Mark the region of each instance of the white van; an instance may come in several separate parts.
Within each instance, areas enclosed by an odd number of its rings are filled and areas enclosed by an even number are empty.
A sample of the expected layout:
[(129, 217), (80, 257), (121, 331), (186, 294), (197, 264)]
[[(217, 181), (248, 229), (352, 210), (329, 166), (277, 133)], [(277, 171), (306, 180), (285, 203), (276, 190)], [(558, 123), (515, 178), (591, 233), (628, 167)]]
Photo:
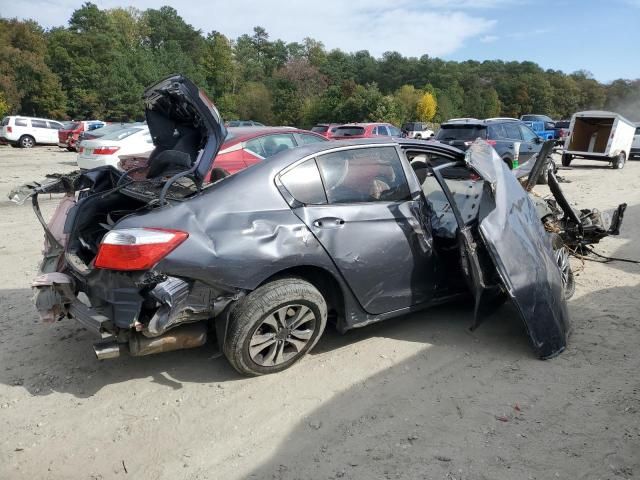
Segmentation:
[(636, 128), (634, 136), (634, 138), (631, 149), (630, 158), (633, 157), (640, 157), (640, 122), (636, 123)]
[(3, 118), (0, 124), (0, 140), (7, 142), (15, 147), (30, 148), (37, 144), (46, 144), (57, 145), (58, 141), (58, 132), (63, 126), (61, 122), (47, 119), (19, 116), (8, 116)]

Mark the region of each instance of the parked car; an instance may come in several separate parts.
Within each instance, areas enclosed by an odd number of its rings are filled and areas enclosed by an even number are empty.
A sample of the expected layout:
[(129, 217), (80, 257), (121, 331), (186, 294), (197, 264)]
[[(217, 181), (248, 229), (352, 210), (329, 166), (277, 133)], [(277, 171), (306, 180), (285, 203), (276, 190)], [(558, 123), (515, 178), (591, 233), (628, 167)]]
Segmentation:
[[(207, 173), (204, 180), (208, 182), (235, 173), (285, 150), (307, 144), (328, 141), (328, 139), (320, 135), (309, 131), (284, 127), (232, 127), (227, 129), (227, 134), (224, 142), (219, 151), (215, 162), (216, 169)], [(127, 158), (122, 158), (118, 167), (126, 171), (135, 170), (134, 175), (136, 179), (144, 178), (147, 174), (147, 166), (149, 162), (149, 155), (138, 155)]]
[(333, 139), (340, 140), (346, 139), (369, 138), (385, 136), (401, 137), (402, 133), (397, 127), (387, 123), (354, 123), (352, 124), (347, 124), (336, 127), (333, 133)]
[(562, 166), (569, 166), (574, 159), (579, 158), (610, 162), (613, 169), (622, 169), (630, 155), (636, 129), (636, 125), (621, 115), (614, 112), (602, 111), (583, 111), (573, 115), (570, 127), (570, 136), (565, 140), (562, 158)]
[(543, 140), (551, 140), (555, 139), (556, 133), (555, 127), (553, 128), (546, 128), (549, 126), (548, 122), (540, 121), (522, 121), (526, 125)]
[(259, 122), (254, 121), (250, 120), (231, 120), (233, 121), (229, 121), (224, 124), (228, 127), (264, 127), (265, 125)]
[(114, 130), (112, 132), (93, 140), (84, 140), (79, 148), (79, 153), (77, 159), (77, 163), (81, 170), (86, 170), (105, 165), (117, 166), (119, 163), (119, 155), (141, 154), (153, 150), (154, 146), (148, 127), (144, 125), (139, 125)]
[(520, 120), (524, 122), (543, 122), (544, 126), (543, 130), (553, 130), (555, 127), (555, 121), (548, 116), (544, 115), (534, 114), (525, 114), (520, 117)]
[(401, 130), (402, 136), (407, 138), (426, 139), (434, 136), (434, 131), (429, 128), (428, 124), (421, 122), (408, 122), (402, 125)]
[(88, 131), (85, 131), (80, 134), (78, 138), (77, 143), (78, 149), (83, 141), (88, 140), (95, 139), (116, 131), (119, 130), (131, 127), (140, 126), (146, 126), (146, 122), (132, 122), (126, 123), (123, 122), (119, 123), (110, 123), (105, 125), (105, 126)]
[(564, 144), (564, 142), (569, 135), (570, 131), (570, 126), (571, 120), (559, 120), (555, 122), (555, 132), (554, 136), (557, 144)]
[(57, 144), (58, 140), (58, 130), (62, 128), (62, 123), (54, 120), (40, 118), (19, 116), (8, 116), (3, 118), (0, 124), (0, 139), (8, 143), (13, 147), (30, 148), (38, 144), (53, 145)]
[(337, 126), (338, 127), (342, 124), (332, 123), (322, 123), (314, 126), (311, 129), (312, 132), (319, 134), (329, 139), (333, 138), (333, 135)]
[[(448, 121), (442, 124), (439, 131), (435, 137), (437, 141), (465, 150), (478, 138), (485, 140), (492, 145), (500, 157), (510, 169), (516, 168), (527, 161), (541, 150), (543, 142), (524, 122), (515, 119), (505, 118), (494, 118), (486, 120), (466, 119)], [(554, 164), (550, 161), (549, 168), (555, 168)], [(540, 179), (544, 183), (546, 176)]]
[(637, 123), (636, 124), (636, 128), (632, 145), (630, 152), (630, 159), (633, 158), (640, 156), (640, 122), (639, 122)]
[[(30, 198), (47, 237), (39, 276), (33, 282), (36, 306), (44, 322), (71, 317), (103, 337), (94, 347), (98, 359), (118, 357), (122, 351), (137, 356), (203, 345), (212, 330), (229, 362), (242, 374), (259, 375), (284, 370), (304, 356), (319, 340), (330, 317), (340, 332), (468, 296), (475, 297), (476, 324), (506, 298), (512, 301), (539, 358), (550, 358), (564, 351), (570, 329), (563, 278), (550, 232), (544, 229), (532, 200), (489, 145), (477, 141), (467, 153), (439, 143), (385, 138), (336, 143), (316, 142), (275, 155), (251, 168), (202, 188), (204, 177), (214, 165), (227, 132), (215, 107), (187, 78), (173, 75), (145, 91), (148, 124), (156, 144), (150, 167), (151, 177), (136, 183), (111, 166), (23, 187), (9, 195), (15, 200)], [(66, 193), (49, 224), (40, 215), (37, 195), (54, 192)], [(565, 223), (553, 223), (554, 232), (560, 232)], [(569, 224), (567, 236), (578, 227)]]
[(99, 120), (89, 120), (87, 121), (79, 121), (68, 123), (58, 130), (58, 145), (60, 148), (64, 148), (70, 151), (77, 151), (77, 143), (81, 134), (86, 131), (89, 131), (101, 128), (105, 126), (107, 123)]

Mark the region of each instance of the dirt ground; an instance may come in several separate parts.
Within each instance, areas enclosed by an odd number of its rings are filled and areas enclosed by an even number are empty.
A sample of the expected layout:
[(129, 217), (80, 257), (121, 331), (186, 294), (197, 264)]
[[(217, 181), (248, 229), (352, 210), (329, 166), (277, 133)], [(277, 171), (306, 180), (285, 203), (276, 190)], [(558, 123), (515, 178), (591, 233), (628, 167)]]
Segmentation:
[[(0, 475), (0, 479), (93, 479), (128, 478), (213, 479), (572, 479), (640, 479), (640, 335), (638, 319), (640, 264), (573, 262), (578, 273), (576, 294), (569, 304), (574, 330), (567, 351), (551, 361), (536, 360), (522, 328), (508, 304), (471, 334), (472, 313), (468, 305), (445, 306), (340, 335), (329, 329), (313, 353), (292, 369), (277, 375), (249, 379), (238, 376), (212, 346), (148, 357), (97, 361), (91, 348), (94, 337), (69, 319), (51, 326), (40, 323), (31, 302), (30, 280), (35, 276), (43, 235), (29, 205), (17, 206), (5, 200), (11, 187), (55, 171), (73, 170), (75, 155), (50, 146), (23, 150), (0, 146)], [(621, 237), (604, 240), (597, 250), (608, 255), (640, 259), (640, 162), (630, 163), (620, 172), (594, 162), (581, 162), (560, 174), (571, 182), (562, 185), (571, 200), (584, 207), (610, 208), (625, 200), (629, 205)], [(45, 213), (51, 213), (57, 199), (41, 199)]]

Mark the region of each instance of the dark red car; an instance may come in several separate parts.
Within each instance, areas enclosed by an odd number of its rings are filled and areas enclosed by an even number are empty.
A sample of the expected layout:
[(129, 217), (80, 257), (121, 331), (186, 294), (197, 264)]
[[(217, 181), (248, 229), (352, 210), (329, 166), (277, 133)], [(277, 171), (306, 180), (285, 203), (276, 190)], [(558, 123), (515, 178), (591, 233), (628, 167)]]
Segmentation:
[(335, 128), (332, 134), (332, 139), (350, 139), (392, 136), (390, 137), (401, 137), (401, 130), (398, 128), (388, 123), (354, 123), (352, 124), (345, 124)]
[[(228, 134), (216, 158), (215, 165), (217, 169), (221, 169), (231, 174), (235, 173), (262, 160), (285, 150), (312, 143), (327, 141), (325, 137), (309, 131), (286, 127), (231, 127), (227, 129)], [(210, 181), (210, 174), (205, 180)]]
[(311, 131), (318, 134), (330, 139), (332, 138), (336, 128), (342, 124), (336, 123), (321, 123), (317, 124), (311, 128)]
[(107, 123), (97, 120), (92, 120), (90, 121), (78, 121), (65, 123), (63, 128), (58, 131), (58, 146), (61, 148), (65, 148), (71, 151), (77, 151), (76, 145), (79, 137), (82, 133), (104, 127)]
[[(227, 136), (216, 157), (215, 164), (217, 175), (233, 174), (282, 151), (304, 145), (314, 143), (328, 141), (328, 139), (318, 134), (305, 130), (287, 127), (228, 127)], [(131, 177), (138, 178), (147, 174), (144, 168), (148, 159), (138, 156), (132, 156), (128, 158), (122, 158), (119, 167), (124, 170), (137, 170)], [(211, 182), (211, 171), (205, 176), (205, 182)]]

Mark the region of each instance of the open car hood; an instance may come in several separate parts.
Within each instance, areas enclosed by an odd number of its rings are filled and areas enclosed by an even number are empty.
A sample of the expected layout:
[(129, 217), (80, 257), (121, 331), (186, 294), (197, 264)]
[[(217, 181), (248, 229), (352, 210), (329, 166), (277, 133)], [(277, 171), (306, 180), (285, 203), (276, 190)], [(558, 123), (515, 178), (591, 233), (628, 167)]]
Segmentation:
[(458, 187), (445, 179), (452, 179), (452, 163), (433, 168), (433, 172), (442, 188), (455, 219), (452, 226), (450, 218), (447, 224), (440, 222), (440, 226), (448, 231), (455, 225), (463, 262), (463, 272), (476, 299), (475, 326), (479, 325), (480, 317), (495, 309), (497, 296), (501, 295), (496, 286), (508, 295), (525, 326), (535, 352), (541, 358), (551, 358), (565, 349), (570, 328), (568, 310), (560, 272), (555, 259), (551, 235), (546, 232), (535, 206), (528, 193), (488, 143), (478, 139), (466, 152), (464, 163), (484, 180), (481, 195), (471, 194), (467, 187), (476, 183), (463, 184), (463, 194), (454, 191)]
[(187, 78), (181, 75), (171, 75), (150, 87), (144, 92), (145, 114), (155, 148), (149, 159), (149, 177), (154, 177), (187, 171), (198, 182), (202, 182), (211, 167), (227, 133), (219, 112), (203, 91)]
[(483, 141), (476, 141), (468, 150), (464, 160), (490, 184), (493, 195), (493, 207), (480, 215), (479, 231), (481, 239), (510, 297), (526, 327), (535, 351), (540, 358), (554, 357), (565, 349), (570, 328), (568, 310), (559, 269), (556, 264), (550, 235), (545, 231), (535, 207), (528, 194), (490, 145)]

